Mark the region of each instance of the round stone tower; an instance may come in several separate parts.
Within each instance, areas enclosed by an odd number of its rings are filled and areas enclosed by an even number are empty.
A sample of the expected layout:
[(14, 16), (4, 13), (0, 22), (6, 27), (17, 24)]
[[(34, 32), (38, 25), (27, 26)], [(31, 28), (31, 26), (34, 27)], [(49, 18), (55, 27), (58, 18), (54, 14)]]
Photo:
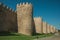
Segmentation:
[(43, 33), (46, 34), (47, 34), (47, 23), (45, 22), (43, 22)]
[(33, 21), (32, 12), (32, 4), (27, 2), (25, 3), (23, 3), (17, 4), (17, 16), (18, 28), (18, 33), (24, 34), (27, 35), (32, 35), (33, 34), (33, 30), (32, 19)]
[(36, 33), (38, 33), (42, 34), (43, 30), (43, 26), (42, 19), (41, 17), (34, 17), (35, 26), (36, 30)]

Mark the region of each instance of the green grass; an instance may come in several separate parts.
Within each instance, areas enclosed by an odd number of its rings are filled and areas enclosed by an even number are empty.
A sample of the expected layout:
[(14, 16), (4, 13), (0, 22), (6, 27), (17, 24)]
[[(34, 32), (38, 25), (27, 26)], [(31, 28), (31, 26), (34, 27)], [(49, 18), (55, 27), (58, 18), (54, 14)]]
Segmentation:
[[(38, 38), (40, 38), (52, 36), (52, 34), (41, 34), (33, 36), (27, 36), (22, 34), (14, 33), (11, 35), (6, 35), (0, 36), (0, 40), (32, 40)], [(13, 36), (13, 34), (14, 34), (14, 35)]]
[(31, 40), (31, 38), (27, 36), (0, 36), (0, 40)]

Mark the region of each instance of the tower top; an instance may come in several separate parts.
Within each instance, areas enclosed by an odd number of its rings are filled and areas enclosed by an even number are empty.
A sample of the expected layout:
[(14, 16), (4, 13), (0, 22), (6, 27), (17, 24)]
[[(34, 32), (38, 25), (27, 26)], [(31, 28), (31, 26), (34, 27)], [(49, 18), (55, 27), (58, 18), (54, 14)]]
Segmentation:
[(29, 5), (32, 6), (32, 4), (27, 2), (22, 2), (24, 3), (17, 4), (17, 7), (26, 5), (29, 6)]

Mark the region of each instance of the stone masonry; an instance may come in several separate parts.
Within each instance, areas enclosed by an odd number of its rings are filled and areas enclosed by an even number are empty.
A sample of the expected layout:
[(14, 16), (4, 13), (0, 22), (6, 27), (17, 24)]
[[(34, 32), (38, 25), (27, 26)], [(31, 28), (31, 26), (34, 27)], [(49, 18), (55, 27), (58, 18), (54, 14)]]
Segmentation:
[(42, 34), (43, 30), (41, 29), (43, 29), (42, 18), (40, 17), (34, 17), (35, 26), (36, 30), (36, 33), (38, 33)]
[(54, 33), (53, 28), (53, 26), (51, 24), (50, 27), (51, 33)]
[(50, 26), (51, 25), (47, 24), (47, 33), (50, 33)]
[(47, 34), (47, 23), (45, 22), (43, 22), (43, 33), (46, 34)]
[(0, 32), (16, 32), (27, 35), (32, 35), (36, 33), (42, 34), (43, 33), (45, 34), (50, 33), (54, 33), (59, 31), (55, 28), (55, 27), (51, 25), (46, 23), (45, 21), (44, 23), (41, 17), (34, 17), (33, 19), (33, 7), (31, 3), (25, 2), (27, 3), (23, 3), (17, 4), (16, 10), (18, 11), (15, 11), (2, 3), (0, 3)]
[(32, 18), (33, 14), (32, 16), (33, 12), (32, 14), (33, 9), (32, 8), (32, 4), (30, 2), (29, 5), (27, 1), (26, 3), (21, 3), (23, 4), (19, 3), (21, 4), (17, 4), (17, 15), (18, 27), (18, 33), (21, 33), (27, 35), (32, 35), (33, 33), (33, 26), (32, 24), (33, 20), (33, 16)]
[(10, 8), (2, 3), (0, 3), (0, 33), (2, 31), (15, 32), (17, 31), (17, 17), (15, 16), (17, 16), (15, 11), (14, 11)]

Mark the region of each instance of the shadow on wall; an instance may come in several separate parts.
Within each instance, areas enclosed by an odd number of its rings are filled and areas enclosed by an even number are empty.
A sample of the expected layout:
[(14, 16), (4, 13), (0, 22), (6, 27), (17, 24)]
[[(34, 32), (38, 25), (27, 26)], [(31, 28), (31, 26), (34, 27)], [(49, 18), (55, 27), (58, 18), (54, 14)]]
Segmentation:
[(0, 6), (0, 32), (17, 32), (18, 31), (17, 28), (17, 16), (16, 12), (11, 9), (12, 8), (7, 8), (7, 6), (4, 6), (2, 3)]
[(36, 31), (34, 19), (33, 20), (33, 35), (32, 33), (33, 36), (36, 35)]

